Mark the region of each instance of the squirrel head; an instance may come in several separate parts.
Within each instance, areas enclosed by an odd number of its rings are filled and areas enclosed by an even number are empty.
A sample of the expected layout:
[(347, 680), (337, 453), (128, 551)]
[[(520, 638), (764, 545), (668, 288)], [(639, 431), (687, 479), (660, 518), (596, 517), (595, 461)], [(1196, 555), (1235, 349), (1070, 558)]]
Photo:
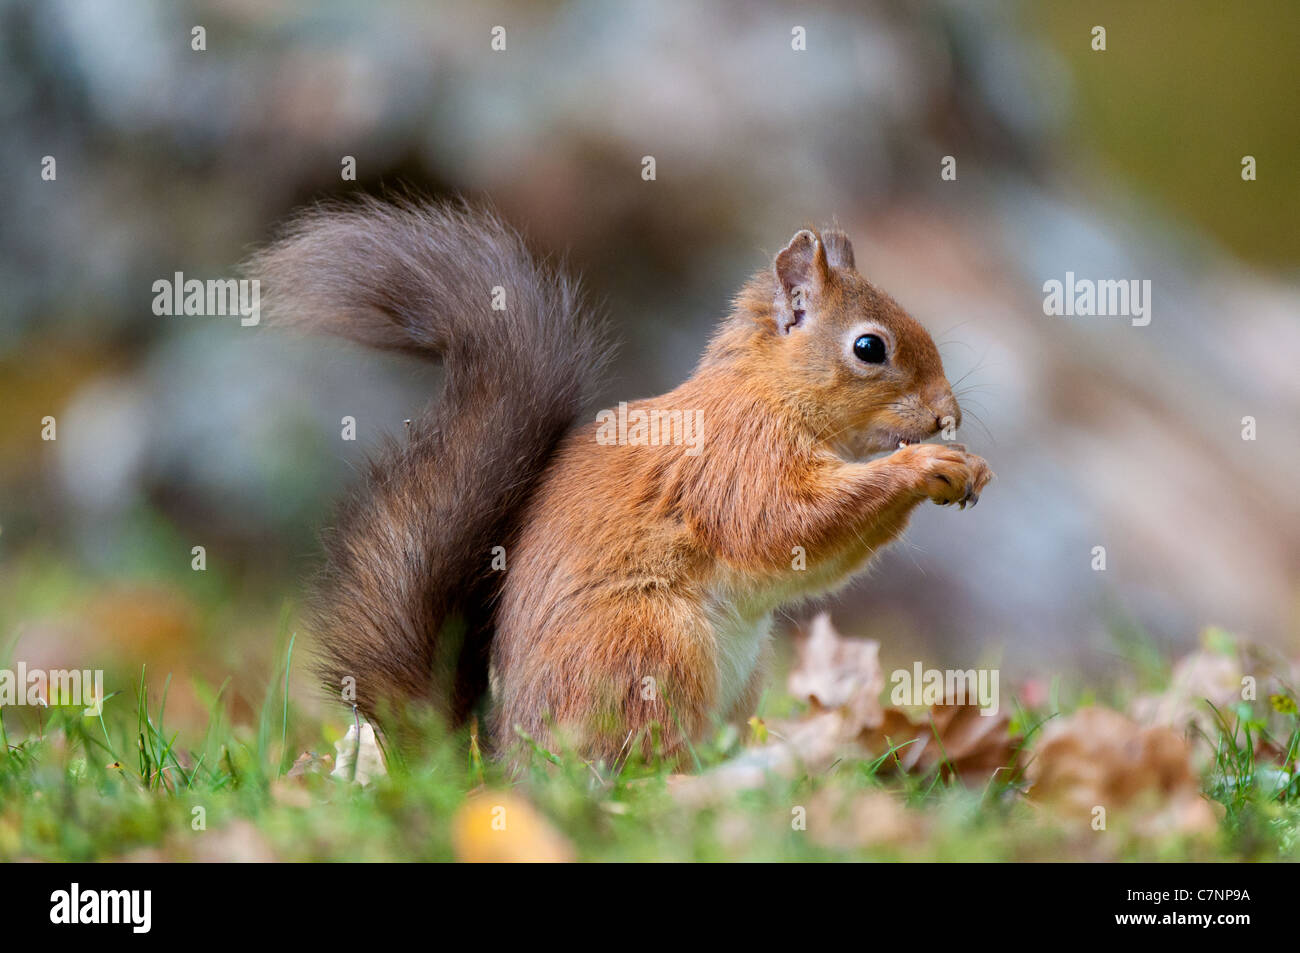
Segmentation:
[(800, 230), (776, 256), (772, 268), (756, 277), (738, 297), (736, 315), (715, 341), (713, 356), (734, 365), (739, 360), (748, 376), (775, 386), (775, 396), (807, 423), (815, 439), (844, 456), (860, 457), (897, 448), (900, 442), (913, 443), (960, 425), (961, 412), (944, 372), (938, 351), (929, 333), (898, 304), (857, 272), (851, 243), (843, 232)]

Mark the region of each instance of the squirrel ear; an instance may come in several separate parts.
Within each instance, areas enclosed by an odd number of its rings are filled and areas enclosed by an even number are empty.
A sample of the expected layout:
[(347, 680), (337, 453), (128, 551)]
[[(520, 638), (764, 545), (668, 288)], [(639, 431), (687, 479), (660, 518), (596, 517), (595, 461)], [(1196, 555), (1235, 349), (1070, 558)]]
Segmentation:
[(853, 248), (847, 235), (839, 229), (829, 229), (822, 232), (822, 238), (826, 251), (828, 261), (831, 266), (852, 269), (856, 268)]
[(775, 270), (783, 289), (788, 293), (797, 287), (815, 287), (824, 282), (828, 274), (828, 267), (824, 247), (814, 232), (805, 229), (796, 233), (787, 245), (776, 255)]
[(811, 299), (819, 293), (829, 276), (829, 268), (823, 243), (812, 231), (805, 229), (796, 233), (787, 245), (775, 258), (774, 269), (783, 291), (783, 305), (778, 316), (779, 329), (783, 334), (802, 323)]

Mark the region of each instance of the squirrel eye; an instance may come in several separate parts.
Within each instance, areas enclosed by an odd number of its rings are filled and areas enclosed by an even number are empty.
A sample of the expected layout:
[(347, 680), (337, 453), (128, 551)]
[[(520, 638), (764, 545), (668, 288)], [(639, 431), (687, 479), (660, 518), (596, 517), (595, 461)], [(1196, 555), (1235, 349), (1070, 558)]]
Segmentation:
[(864, 363), (875, 364), (883, 363), (886, 359), (886, 346), (883, 340), (877, 335), (868, 334), (858, 337), (855, 341), (853, 347), (854, 355)]

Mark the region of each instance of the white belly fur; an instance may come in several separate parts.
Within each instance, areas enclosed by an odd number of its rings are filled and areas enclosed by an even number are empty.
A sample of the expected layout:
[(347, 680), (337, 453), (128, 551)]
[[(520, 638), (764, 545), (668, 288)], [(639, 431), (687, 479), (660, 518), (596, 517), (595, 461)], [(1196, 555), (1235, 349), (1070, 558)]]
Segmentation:
[(715, 583), (708, 609), (718, 660), (717, 713), (725, 718), (744, 691), (772, 635), (773, 612), (778, 607), (838, 589), (865, 569), (875, 554), (869, 553), (856, 564), (810, 567), (809, 571), (775, 585), (755, 586), (733, 576), (724, 575)]
[(724, 599), (714, 603), (709, 614), (715, 643), (718, 670), (717, 681), (717, 714), (725, 717), (740, 698), (757, 666), (764, 649), (771, 638), (772, 624), (771, 611), (753, 615)]

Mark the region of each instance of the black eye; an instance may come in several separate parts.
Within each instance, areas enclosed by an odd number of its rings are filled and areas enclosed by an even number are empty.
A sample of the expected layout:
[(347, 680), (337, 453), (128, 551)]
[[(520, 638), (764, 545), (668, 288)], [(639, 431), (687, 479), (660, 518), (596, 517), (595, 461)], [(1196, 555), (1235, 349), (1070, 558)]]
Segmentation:
[(854, 342), (853, 349), (855, 356), (864, 363), (877, 364), (885, 362), (887, 356), (885, 343), (880, 337), (872, 334), (859, 336)]

